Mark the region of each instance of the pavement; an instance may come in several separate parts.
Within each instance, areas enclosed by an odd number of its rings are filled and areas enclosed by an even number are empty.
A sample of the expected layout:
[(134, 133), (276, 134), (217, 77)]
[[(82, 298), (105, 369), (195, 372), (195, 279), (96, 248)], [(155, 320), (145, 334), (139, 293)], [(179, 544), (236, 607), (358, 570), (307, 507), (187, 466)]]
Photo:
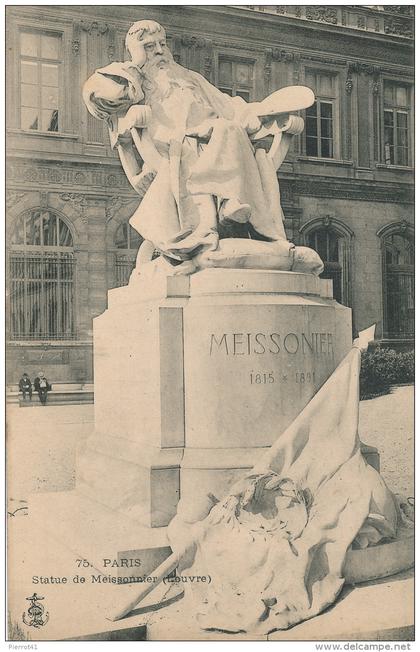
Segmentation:
[(92, 404), (84, 405), (42, 406), (34, 399), (31, 407), (20, 408), (18, 404), (7, 404), (6, 430), (7, 487), (9, 498), (16, 500), (28, 499), (29, 493), (43, 491), (64, 491), (72, 489), (75, 484), (75, 465), (77, 452), (94, 428), (94, 413)]
[(394, 387), (390, 394), (360, 402), (359, 427), (360, 438), (365, 443), (378, 448), (380, 455), (380, 472), (388, 486), (393, 492), (409, 496), (414, 496), (414, 385)]

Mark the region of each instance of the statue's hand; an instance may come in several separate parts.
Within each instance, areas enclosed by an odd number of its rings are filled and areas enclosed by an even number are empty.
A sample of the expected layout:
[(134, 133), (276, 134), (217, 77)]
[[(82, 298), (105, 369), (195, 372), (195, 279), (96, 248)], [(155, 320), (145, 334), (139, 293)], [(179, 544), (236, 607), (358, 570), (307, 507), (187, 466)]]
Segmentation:
[(119, 119), (118, 124), (118, 133), (122, 136), (127, 135), (131, 128), (143, 128), (147, 126), (147, 124), (151, 117), (151, 110), (149, 106), (145, 105), (133, 105), (128, 110), (125, 116)]
[(135, 66), (140, 70), (146, 62), (147, 56), (145, 48), (142, 39), (133, 39), (131, 43), (130, 52), (131, 60), (131, 64)]
[(257, 114), (259, 103), (247, 103), (244, 99), (239, 96), (236, 96), (231, 100), (235, 107), (235, 122), (247, 131), (248, 134), (252, 134), (258, 131), (261, 127), (261, 122)]
[(241, 118), (242, 125), (249, 135), (257, 132), (261, 127), (261, 122), (257, 115), (251, 110), (244, 112)]

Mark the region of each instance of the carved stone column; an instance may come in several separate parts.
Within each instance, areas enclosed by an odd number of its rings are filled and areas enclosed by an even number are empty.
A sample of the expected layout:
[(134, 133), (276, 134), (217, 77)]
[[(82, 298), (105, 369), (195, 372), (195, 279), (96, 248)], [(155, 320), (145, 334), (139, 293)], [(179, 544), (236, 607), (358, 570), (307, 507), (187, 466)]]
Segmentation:
[(355, 128), (352, 111), (354, 83), (353, 80), (353, 71), (352, 64), (350, 62), (347, 68), (347, 74), (345, 84), (345, 93), (344, 108), (345, 112), (344, 123), (345, 133), (344, 150), (344, 154), (343, 158), (350, 160), (353, 160), (353, 148), (352, 135), (353, 127)]
[(186, 67), (197, 72), (201, 72), (202, 67), (201, 62), (201, 56), (206, 45), (206, 41), (203, 37), (199, 37), (192, 35), (185, 35), (181, 37), (181, 43), (183, 47), (187, 49), (187, 60)]
[(358, 163), (360, 167), (366, 168), (370, 168), (370, 149), (369, 145), (371, 136), (369, 121), (366, 119), (369, 114), (369, 78), (365, 75), (359, 75), (357, 89), (358, 123)]
[(272, 65), (272, 59), (273, 51), (271, 48), (267, 48), (265, 51), (264, 74), (265, 92), (267, 96), (271, 91), (271, 87)]

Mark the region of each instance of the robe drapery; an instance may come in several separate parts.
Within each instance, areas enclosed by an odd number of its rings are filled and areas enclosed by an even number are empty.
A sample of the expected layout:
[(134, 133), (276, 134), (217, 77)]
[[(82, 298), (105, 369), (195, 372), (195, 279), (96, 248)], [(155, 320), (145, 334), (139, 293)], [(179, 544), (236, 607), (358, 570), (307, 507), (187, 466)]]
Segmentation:
[[(261, 178), (268, 173), (277, 185), (276, 171), (273, 164), (266, 159), (260, 163), (256, 158), (247, 133), (241, 123), (241, 116), (248, 105), (239, 97), (233, 98), (221, 92), (198, 73), (186, 69), (173, 63), (179, 74), (164, 98), (155, 99), (152, 92), (148, 98), (141, 72), (129, 62), (115, 62), (96, 71), (85, 84), (83, 96), (89, 111), (96, 117), (107, 120), (112, 146), (118, 146), (118, 122), (132, 105), (142, 103), (151, 106), (151, 118), (146, 127), (162, 159), (156, 175), (129, 223), (146, 239), (156, 243), (163, 242), (184, 230), (197, 228), (200, 217), (193, 196), (211, 195), (216, 198), (218, 208), (224, 199), (234, 199), (251, 207), (250, 222), (256, 231), (268, 239), (276, 240), (285, 238), (280, 201), (270, 203)], [(208, 145), (187, 134), (195, 132), (197, 127), (211, 121), (212, 128)], [(260, 164), (264, 165), (263, 175), (260, 171)]]
[(286, 629), (318, 614), (335, 601), (344, 583), (343, 571), (347, 552), (351, 546), (361, 548), (394, 538), (409, 526), (399, 508), (399, 502), (388, 489), (378, 472), (367, 464), (361, 453), (358, 432), (360, 350), (355, 345), (339, 366), (297, 418), (262, 456), (250, 474), (232, 487), (228, 495), (215, 505), (213, 498), (194, 508), (203, 513), (191, 519), (188, 500), (180, 500), (177, 515), (167, 528), (173, 552), (183, 551), (178, 571), (187, 576), (197, 575), (210, 577), (212, 581), (193, 588), (192, 604), (202, 628), (238, 632), (242, 631), (266, 634), (276, 629)]

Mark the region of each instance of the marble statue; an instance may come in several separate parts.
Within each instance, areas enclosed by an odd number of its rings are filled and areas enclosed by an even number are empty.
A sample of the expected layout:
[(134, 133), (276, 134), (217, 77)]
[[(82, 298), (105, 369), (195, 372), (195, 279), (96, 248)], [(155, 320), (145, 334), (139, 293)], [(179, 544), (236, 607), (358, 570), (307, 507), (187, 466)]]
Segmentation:
[[(206, 267), (236, 267), (322, 273), (323, 265), (317, 253), (305, 247), (296, 247), (286, 239), (277, 176), (277, 171), (286, 156), (292, 137), (303, 130), (303, 119), (290, 113), (308, 107), (315, 101), (310, 88), (295, 86), (278, 90), (263, 101), (248, 103), (240, 97), (231, 97), (221, 92), (198, 73), (189, 70), (175, 62), (167, 45), (164, 27), (153, 21), (143, 20), (134, 23), (127, 33), (126, 46), (131, 60), (113, 63), (95, 71), (84, 86), (83, 97), (90, 114), (108, 123), (111, 144), (118, 152), (128, 180), (143, 200), (129, 222), (145, 238), (138, 255), (137, 266), (151, 260), (156, 248), (171, 263), (178, 266), (175, 273), (190, 273)], [(255, 237), (220, 239), (220, 232), (224, 224), (243, 224), (248, 222)]]

